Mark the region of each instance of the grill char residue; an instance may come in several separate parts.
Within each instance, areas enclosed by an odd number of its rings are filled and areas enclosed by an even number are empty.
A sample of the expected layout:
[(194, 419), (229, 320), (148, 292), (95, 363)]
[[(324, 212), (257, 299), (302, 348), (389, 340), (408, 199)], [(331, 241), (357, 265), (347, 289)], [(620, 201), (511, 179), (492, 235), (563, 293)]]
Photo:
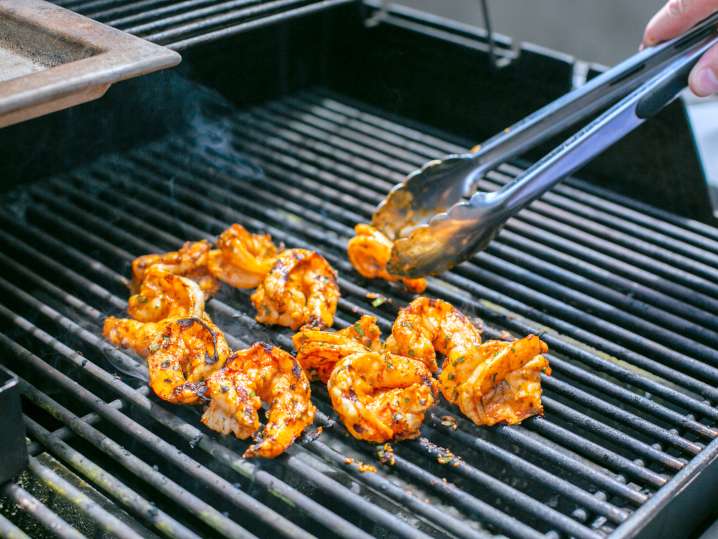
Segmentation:
[[(571, 179), (513, 219), (487, 252), (430, 284), (428, 294), (445, 299), (486, 322), (485, 338), (498, 338), (505, 328), (517, 334), (538, 333), (548, 342), (554, 377), (544, 378), (546, 418), (532, 418), (519, 427), (476, 428), (445, 403), (429, 414), (421, 440), (394, 444), (395, 465), (380, 466), (371, 445), (355, 442), (336, 424), (324, 387), (313, 385), (322, 437), (298, 443), (276, 462), (244, 461), (239, 457), (248, 444), (201, 431), (196, 409), (159, 405), (140, 381), (144, 374), (133, 358), (102, 341), (102, 316), (125, 311), (129, 262), (140, 254), (177, 248), (185, 239), (212, 239), (232, 222), (268, 232), (288, 246), (318, 248), (339, 272), (342, 292), (336, 326), (345, 327), (365, 312), (376, 314), (386, 336), (397, 309), (411, 298), (385, 283), (364, 281), (351, 270), (343, 250), (355, 223), (368, 221), (376, 203), (403, 175), (436, 155), (461, 151), (462, 147), (322, 91), (310, 91), (250, 109), (230, 117), (229, 145), (220, 150), (199, 146), (191, 137), (176, 137), (120, 155), (108, 156), (83, 169), (26, 187), (26, 223), (10, 212), (0, 213), (2, 362), (24, 377), (33, 454), (32, 476), (66, 467), (101, 491), (124, 508), (141, 532), (167, 530), (178, 536), (300, 535), (469, 536), (500, 533), (517, 537), (538, 537), (552, 530), (560, 536), (596, 538), (633, 525), (632, 514), (675, 485), (671, 479), (716, 436), (718, 382), (718, 285), (718, 231), (656, 211)], [(234, 348), (269, 339), (291, 350), (291, 332), (261, 329), (250, 319), (249, 291), (224, 290), (207, 308)], [(491, 189), (511, 179), (520, 169), (507, 166), (486, 178), (481, 188)], [(265, 174), (242, 178), (232, 174), (249, 154)], [(103, 527), (118, 525), (100, 504), (84, 511)], [(366, 293), (377, 291), (391, 300), (374, 309)], [(5, 488), (9, 500), (22, 500), (28, 490)], [(361, 462), (378, 465), (378, 473), (362, 473)], [(51, 435), (48, 412), (63, 425)], [(52, 465), (44, 450), (63, 463)], [(445, 416), (457, 416), (458, 430)]]

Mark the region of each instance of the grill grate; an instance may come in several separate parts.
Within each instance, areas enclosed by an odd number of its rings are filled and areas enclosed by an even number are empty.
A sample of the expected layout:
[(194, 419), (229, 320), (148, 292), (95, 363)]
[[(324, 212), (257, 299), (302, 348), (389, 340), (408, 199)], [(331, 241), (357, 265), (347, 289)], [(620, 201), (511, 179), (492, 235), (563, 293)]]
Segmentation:
[[(355, 223), (367, 221), (376, 203), (404, 174), (436, 155), (462, 150), (460, 144), (322, 90), (311, 90), (255, 107), (216, 122), (212, 144), (199, 144), (197, 135), (169, 138), (124, 154), (107, 156), (84, 168), (22, 188), (0, 215), (0, 340), (4, 363), (21, 376), (33, 457), (29, 473), (104, 530), (123, 536), (305, 536), (332, 533), (338, 536), (469, 537), (492, 535), (596, 538), (635, 529), (643, 515), (677, 491), (700, 460), (717, 451), (718, 321), (717, 232), (710, 227), (678, 218), (571, 179), (516, 216), (486, 252), (430, 284), (428, 291), (485, 320), (487, 338), (498, 338), (503, 330), (540, 333), (549, 344), (554, 377), (544, 378), (546, 418), (530, 418), (522, 426), (479, 429), (457, 416), (457, 431), (442, 417), (456, 412), (445, 404), (430, 412), (420, 440), (396, 444), (395, 466), (378, 465), (371, 445), (355, 443), (335, 421), (325, 389), (314, 384), (318, 423), (325, 431), (318, 439), (308, 436), (275, 462), (245, 461), (239, 456), (247, 444), (201, 431), (196, 409), (167, 406), (151, 397), (135, 358), (104, 343), (100, 333), (103, 315), (125, 311), (129, 262), (138, 254), (176, 248), (186, 239), (213, 238), (232, 221), (269, 233), (289, 246), (318, 248), (339, 271), (342, 293), (336, 324), (345, 327), (365, 311), (377, 315), (386, 334), (398, 308), (410, 298), (386, 284), (365, 281), (352, 272), (343, 249)], [(235, 348), (262, 338), (291, 349), (290, 332), (264, 329), (252, 320), (248, 292), (225, 289), (207, 308)], [(2, 494), (27, 509), (37, 522), (72, 535), (57, 513), (33, 502), (27, 487), (9, 485)], [(493, 189), (514, 177), (521, 168), (506, 165), (486, 178), (481, 188)], [(366, 294), (377, 290), (392, 300), (375, 308)], [(361, 473), (359, 462), (376, 464), (378, 473)], [(14, 525), (0, 516), (0, 533)]]
[(156, 43), (178, 50), (230, 36), (352, 2), (357, 0), (134, 0), (51, 0), (56, 4), (106, 24)]

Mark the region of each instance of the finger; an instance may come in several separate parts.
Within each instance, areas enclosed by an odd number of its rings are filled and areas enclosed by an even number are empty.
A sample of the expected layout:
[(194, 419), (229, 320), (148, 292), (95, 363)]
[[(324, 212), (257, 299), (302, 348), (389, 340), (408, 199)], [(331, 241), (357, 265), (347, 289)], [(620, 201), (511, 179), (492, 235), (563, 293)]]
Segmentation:
[(646, 46), (652, 46), (660, 42), (668, 40), (681, 34), (702, 20), (718, 10), (718, 0), (669, 0), (650, 21), (645, 29), (642, 44)]
[(693, 93), (700, 97), (704, 97), (718, 93), (718, 46), (715, 46), (703, 55), (691, 72), (689, 79), (689, 86)]

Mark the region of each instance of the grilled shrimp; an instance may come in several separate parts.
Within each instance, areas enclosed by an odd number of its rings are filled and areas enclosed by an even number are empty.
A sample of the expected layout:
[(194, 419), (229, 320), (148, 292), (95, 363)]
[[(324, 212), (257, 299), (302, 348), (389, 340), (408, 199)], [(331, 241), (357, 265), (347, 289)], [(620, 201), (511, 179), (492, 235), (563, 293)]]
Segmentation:
[(469, 356), (452, 370), (443, 370), (439, 378), (441, 391), (447, 400), (458, 405), (462, 412), (478, 425), (492, 425), (502, 422), (510, 425), (519, 423), (530, 416), (542, 413), (540, 372), (550, 374), (551, 370), (546, 358), (540, 354), (546, 353), (548, 349), (545, 343), (532, 334), (522, 339), (513, 342), (497, 341), (488, 341), (480, 346), (474, 354)]
[(207, 381), (208, 394), (212, 399), (201, 420), (205, 425), (224, 434), (232, 432), (239, 438), (245, 439), (259, 429), (258, 411), (262, 402), (268, 403), (267, 421), (259, 442), (250, 446), (244, 453), (245, 457), (261, 456), (267, 458), (273, 458), (284, 452), (314, 419), (315, 408), (311, 402), (309, 381), (296, 359), (290, 354), (279, 348), (263, 343), (257, 343), (247, 349), (235, 352), (227, 362), (225, 368), (214, 373)]
[(401, 309), (392, 327), (392, 335), (385, 341), (388, 351), (424, 362), (431, 372), (435, 372), (438, 368), (436, 360), (436, 351), (446, 356), (445, 366), (452, 365), (457, 360), (470, 354), (481, 343), (481, 334), (466, 316), (446, 301), (424, 297), (414, 299), (407, 307)]
[(231, 351), (222, 333), (207, 319), (191, 317), (164, 321), (161, 331), (149, 346), (147, 360), (151, 387), (157, 396), (163, 400), (177, 404), (195, 404), (200, 401), (206, 388), (201, 383), (213, 372), (222, 368)]
[(254, 288), (258, 286), (270, 270), (276, 259), (278, 250), (272, 241), (271, 236), (267, 234), (252, 234), (239, 224), (234, 224), (218, 237), (216, 249), (210, 252), (208, 260), (208, 267), (211, 274), (222, 281), (236, 288)]
[(252, 302), (257, 310), (256, 320), (261, 323), (287, 326), (295, 330), (305, 324), (328, 327), (332, 326), (339, 295), (336, 272), (322, 256), (315, 252), (304, 249), (288, 249), (279, 254), (271, 270), (251, 297)]
[(410, 292), (421, 293), (426, 289), (427, 284), (426, 279), (401, 277), (388, 273), (386, 267), (391, 255), (393, 244), (387, 237), (374, 227), (366, 224), (356, 224), (355, 229), (355, 236), (348, 243), (347, 247), (348, 257), (353, 267), (363, 276), (370, 279), (381, 279), (389, 281), (401, 281)]
[(346, 427), (355, 438), (380, 443), (392, 440), (408, 439), (417, 437), (426, 411), (433, 405), (438, 392), (436, 381), (424, 364), (406, 357), (371, 351), (363, 351), (348, 356), (338, 362), (328, 381), (328, 390), (334, 407)]
[(376, 318), (369, 315), (363, 315), (356, 323), (336, 332), (321, 330), (309, 327), (302, 328), (293, 338), (294, 346), (297, 352), (297, 360), (312, 379), (318, 379), (326, 383), (337, 362), (350, 354), (370, 350), (378, 351), (382, 349), (381, 332), (376, 323)]
[(194, 242), (187, 242), (177, 251), (173, 251), (160, 254), (151, 254), (140, 256), (132, 262), (133, 281), (131, 287), (132, 291), (137, 292), (145, 278), (146, 272), (153, 266), (159, 264), (163, 265), (165, 270), (171, 273), (189, 278), (197, 282), (205, 295), (206, 300), (219, 290), (219, 283), (209, 272), (207, 266), (209, 253), (211, 249), (210, 243), (205, 240)]
[(167, 270), (167, 265), (157, 264), (144, 271), (144, 278), (137, 293), (130, 297), (128, 303), (128, 313), (132, 319), (142, 322), (155, 322), (168, 318), (199, 316), (204, 312), (205, 300), (204, 294), (199, 284), (190, 279), (176, 275)]
[(199, 284), (190, 279), (167, 272), (164, 265), (158, 264), (144, 271), (145, 279), (137, 294), (130, 297), (128, 304), (128, 312), (133, 318), (128, 319), (111, 316), (105, 319), (103, 329), (103, 337), (116, 346), (131, 349), (141, 356), (146, 358), (149, 353), (148, 348), (155, 338), (165, 328), (165, 320), (181, 317), (209, 318), (204, 312), (204, 297)]

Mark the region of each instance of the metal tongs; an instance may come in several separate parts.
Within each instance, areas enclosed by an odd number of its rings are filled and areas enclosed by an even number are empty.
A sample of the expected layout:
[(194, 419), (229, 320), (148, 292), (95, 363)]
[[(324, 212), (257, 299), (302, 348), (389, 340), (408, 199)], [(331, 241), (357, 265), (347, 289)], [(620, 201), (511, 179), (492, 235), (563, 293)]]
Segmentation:
[[(475, 152), (448, 156), (443, 159), (430, 161), (394, 188), (374, 213), (372, 224), (394, 242), (388, 269), (393, 274), (414, 277), (442, 273), (487, 247), (508, 219), (559, 182), (664, 108), (685, 88), (690, 70), (707, 49), (718, 43), (718, 12), (677, 38), (638, 53), (577, 89), (563, 96), (485, 142)], [(537, 162), (514, 180), (495, 192), (474, 192), (478, 181), (490, 170), (537, 145), (623, 96), (622, 99)]]

